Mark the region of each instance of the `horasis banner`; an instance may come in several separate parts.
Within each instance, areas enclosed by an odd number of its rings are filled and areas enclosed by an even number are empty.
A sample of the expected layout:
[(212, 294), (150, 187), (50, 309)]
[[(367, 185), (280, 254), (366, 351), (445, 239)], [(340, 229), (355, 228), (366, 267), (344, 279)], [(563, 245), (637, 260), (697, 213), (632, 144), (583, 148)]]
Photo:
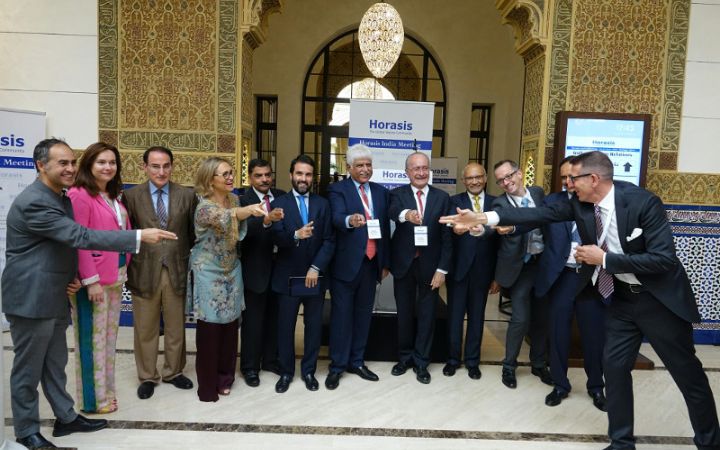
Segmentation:
[(367, 100), (351, 99), (350, 107), (349, 145), (363, 144), (371, 149), (373, 156), (373, 176), (371, 180), (391, 189), (409, 183), (405, 172), (405, 158), (414, 151), (421, 151), (431, 158), (434, 103), (385, 100)]

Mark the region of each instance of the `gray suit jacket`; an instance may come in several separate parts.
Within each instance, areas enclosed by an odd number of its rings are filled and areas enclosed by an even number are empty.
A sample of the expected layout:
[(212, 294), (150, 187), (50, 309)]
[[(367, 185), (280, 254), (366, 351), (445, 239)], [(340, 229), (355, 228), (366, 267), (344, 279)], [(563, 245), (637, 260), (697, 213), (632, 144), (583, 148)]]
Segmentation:
[(69, 311), (66, 287), (77, 275), (77, 248), (135, 253), (137, 245), (137, 231), (103, 231), (84, 228), (73, 220), (73, 211), (69, 198), (59, 195), (37, 179), (14, 199), (7, 216), (6, 265), (2, 275), (2, 309), (4, 313), (27, 318), (45, 319), (67, 317)]
[[(194, 214), (197, 204), (197, 197), (192, 189), (170, 182), (167, 230), (175, 233), (179, 239), (162, 241), (156, 244), (144, 244), (137, 255), (132, 258), (128, 270), (127, 288), (135, 295), (147, 298), (152, 296), (159, 285), (162, 268), (162, 257), (166, 259), (170, 281), (176, 293), (184, 298), (186, 287), (190, 249), (194, 243)], [(124, 192), (123, 199), (128, 210), (133, 228), (161, 228), (152, 202), (148, 182), (144, 182)]]
[[(500, 238), (500, 247), (499, 247), (496, 267), (495, 278), (499, 285), (505, 288), (510, 288), (516, 281), (523, 267), (523, 258), (527, 250), (528, 232), (515, 232), (515, 233), (504, 235)], [(516, 209), (514, 205), (508, 200), (507, 195), (503, 193), (494, 200), (492, 208), (502, 216), (502, 212), (509, 209)], [(544, 193), (542, 188), (535, 186), (531, 186), (527, 188), (536, 206), (542, 206), (544, 197)], [(532, 231), (530, 229), (523, 231)]]

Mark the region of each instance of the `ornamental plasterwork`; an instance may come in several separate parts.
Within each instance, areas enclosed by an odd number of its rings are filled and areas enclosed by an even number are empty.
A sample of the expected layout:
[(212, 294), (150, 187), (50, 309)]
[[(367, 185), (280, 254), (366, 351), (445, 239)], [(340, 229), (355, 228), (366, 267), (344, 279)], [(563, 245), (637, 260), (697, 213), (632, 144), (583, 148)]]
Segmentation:
[(512, 26), (515, 34), (515, 48), (518, 53), (522, 55), (538, 46), (546, 46), (547, 42), (547, 34), (548, 26), (543, 9), (545, 3), (529, 0), (496, 0), (495, 6), (501, 12), (503, 24), (508, 24)]
[(265, 41), (268, 27), (268, 17), (273, 13), (281, 11), (283, 4), (283, 0), (242, 0), (242, 19), (241, 30), (246, 41), (255, 49)]

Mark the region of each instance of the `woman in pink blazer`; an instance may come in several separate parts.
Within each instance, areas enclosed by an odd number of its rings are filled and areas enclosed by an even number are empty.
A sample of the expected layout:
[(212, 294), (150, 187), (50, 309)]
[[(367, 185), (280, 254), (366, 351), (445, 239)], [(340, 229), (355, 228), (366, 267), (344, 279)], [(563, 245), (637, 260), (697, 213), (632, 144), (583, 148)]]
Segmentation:
[[(82, 411), (94, 413), (110, 413), (117, 410), (115, 383), (115, 351), (121, 305), (122, 287), (126, 279), (126, 268), (131, 255), (108, 251), (79, 250), (79, 277), (84, 287), (71, 299), (73, 304), (72, 317), (75, 331), (77, 395)], [(131, 228), (127, 212), (119, 198), (122, 186), (120, 154), (115, 146), (99, 142), (89, 146), (80, 159), (76, 182), (68, 193), (72, 203), (75, 221), (88, 228), (106, 230), (127, 230)]]

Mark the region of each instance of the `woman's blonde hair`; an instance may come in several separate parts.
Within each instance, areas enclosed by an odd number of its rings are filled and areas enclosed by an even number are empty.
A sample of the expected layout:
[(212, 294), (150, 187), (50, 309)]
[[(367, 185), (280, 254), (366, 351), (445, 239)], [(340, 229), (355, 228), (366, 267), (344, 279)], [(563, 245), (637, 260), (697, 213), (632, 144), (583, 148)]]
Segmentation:
[(230, 161), (221, 157), (209, 157), (201, 163), (197, 171), (195, 181), (195, 189), (198, 195), (204, 198), (208, 198), (213, 192), (211, 185), (214, 177), (220, 164), (225, 163), (229, 165), (232, 169), (232, 165)]

